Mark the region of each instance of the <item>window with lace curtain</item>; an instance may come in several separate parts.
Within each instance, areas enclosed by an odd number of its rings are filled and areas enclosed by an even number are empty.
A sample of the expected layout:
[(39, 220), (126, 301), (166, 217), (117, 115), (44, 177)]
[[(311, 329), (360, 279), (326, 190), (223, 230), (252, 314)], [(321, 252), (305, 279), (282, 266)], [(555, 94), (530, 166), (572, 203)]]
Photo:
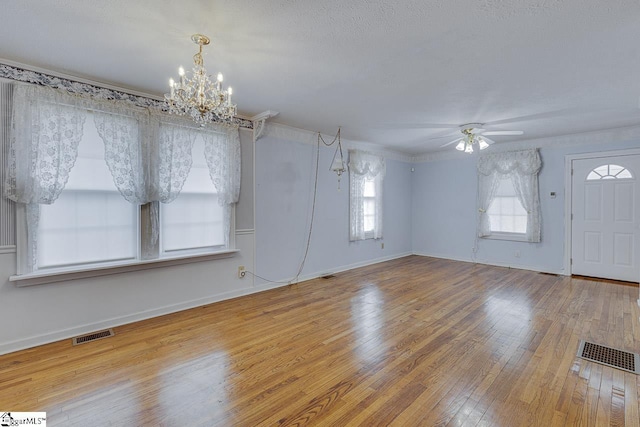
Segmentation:
[(204, 139), (198, 135), (193, 146), (193, 164), (180, 193), (173, 202), (160, 205), (161, 228), (160, 230), (162, 254), (176, 253), (182, 251), (196, 251), (221, 249), (225, 248), (224, 227), (224, 209), (218, 202), (217, 192), (209, 177), (209, 172), (204, 155), (205, 148)]
[(196, 254), (211, 254), (232, 250), (232, 210), (239, 197), (240, 169), (240, 147), (237, 127), (213, 124), (205, 129), (194, 126), (190, 121), (118, 103), (71, 95), (54, 89), (27, 85), (15, 85), (13, 99), (13, 122), (4, 197), (17, 202), (19, 216), (18, 239), (18, 277), (38, 273), (75, 271), (107, 266), (130, 265), (144, 261)]
[(78, 154), (64, 189), (54, 203), (40, 205), (40, 215), (37, 233), (37, 269), (41, 269), (93, 263), (135, 259), (137, 255), (138, 227), (138, 208), (125, 200), (120, 194), (113, 181), (104, 157), (104, 145), (98, 134), (94, 124), (92, 113), (87, 112), (83, 136), (78, 145)]
[(506, 152), (483, 155), (478, 159), (478, 237), (535, 242), (539, 242), (541, 233), (541, 220), (538, 181), (538, 174), (541, 167), (541, 160), (537, 150), (523, 150), (525, 151)]
[(350, 201), (350, 241), (382, 238), (382, 195), (383, 181), (386, 170), (384, 158), (373, 154), (357, 150), (349, 150)]

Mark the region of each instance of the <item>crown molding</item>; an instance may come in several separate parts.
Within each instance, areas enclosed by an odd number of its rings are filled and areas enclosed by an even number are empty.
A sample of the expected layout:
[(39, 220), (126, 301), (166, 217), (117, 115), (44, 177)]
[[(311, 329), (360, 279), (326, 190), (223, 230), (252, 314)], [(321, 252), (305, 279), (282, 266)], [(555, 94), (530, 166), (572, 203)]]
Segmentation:
[[(270, 122), (265, 125), (266, 129), (263, 133), (262, 138), (269, 137), (295, 142), (303, 143), (313, 145), (317, 144), (318, 132), (315, 132), (278, 123)], [(358, 149), (382, 156), (388, 159), (410, 163), (413, 157), (407, 154), (385, 148), (377, 144), (362, 141), (358, 141), (341, 138), (342, 145), (344, 149)], [(331, 141), (336, 136), (319, 133), (325, 141)]]

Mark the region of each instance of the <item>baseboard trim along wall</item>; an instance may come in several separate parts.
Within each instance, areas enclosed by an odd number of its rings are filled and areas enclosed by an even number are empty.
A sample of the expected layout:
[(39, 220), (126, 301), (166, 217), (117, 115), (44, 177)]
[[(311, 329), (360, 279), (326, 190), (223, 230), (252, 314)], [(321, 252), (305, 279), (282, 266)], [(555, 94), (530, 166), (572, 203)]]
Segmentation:
[(113, 318), (53, 332), (0, 344), (0, 355), (55, 342), (95, 331), (119, 326), (197, 307), (241, 296), (247, 293), (243, 290), (237, 290), (224, 293), (213, 296), (161, 307), (128, 315)]
[(458, 261), (493, 266), (518, 269), (552, 274), (565, 275), (569, 275), (563, 270), (553, 270), (546, 267), (520, 264), (495, 262), (481, 259), (474, 260), (470, 258), (454, 257), (446, 255), (421, 252), (414, 252), (413, 255)]
[[(308, 275), (300, 276), (298, 280), (298, 283), (322, 277), (328, 274), (334, 274), (358, 268), (409, 256), (414, 254), (411, 252), (403, 252), (401, 253), (392, 255), (350, 264), (337, 267), (321, 272), (312, 273)], [(254, 285), (261, 290), (274, 289), (283, 286), (287, 286), (290, 278), (283, 278), (281, 279), (274, 279), (273, 282), (278, 282), (280, 283), (265, 282)]]

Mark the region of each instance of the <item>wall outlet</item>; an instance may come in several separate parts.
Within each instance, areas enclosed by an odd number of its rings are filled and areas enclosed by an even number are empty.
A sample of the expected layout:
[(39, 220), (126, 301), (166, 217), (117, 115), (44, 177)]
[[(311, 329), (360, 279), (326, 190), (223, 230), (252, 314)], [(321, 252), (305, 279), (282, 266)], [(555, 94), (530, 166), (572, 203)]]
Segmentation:
[(521, 255), (519, 250), (516, 250), (515, 252), (515, 256), (516, 258), (520, 258), (520, 254)]
[(239, 266), (238, 269), (238, 278), (241, 279), (245, 277), (246, 273), (245, 267), (243, 266)]
[(384, 242), (382, 242), (381, 245), (381, 249), (384, 249)]

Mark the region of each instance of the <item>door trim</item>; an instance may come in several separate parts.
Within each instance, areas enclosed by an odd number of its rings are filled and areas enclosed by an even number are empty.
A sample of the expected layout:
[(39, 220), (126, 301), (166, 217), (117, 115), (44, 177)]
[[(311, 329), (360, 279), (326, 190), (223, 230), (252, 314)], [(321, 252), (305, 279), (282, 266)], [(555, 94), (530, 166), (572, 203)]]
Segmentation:
[(572, 272), (572, 267), (570, 262), (572, 250), (572, 225), (571, 221), (572, 195), (572, 173), (571, 175), (573, 161), (577, 160), (612, 157), (628, 155), (640, 155), (640, 148), (627, 149), (607, 151), (573, 154), (565, 155), (565, 206), (564, 210), (565, 222), (565, 240), (564, 263), (564, 275), (571, 276)]

